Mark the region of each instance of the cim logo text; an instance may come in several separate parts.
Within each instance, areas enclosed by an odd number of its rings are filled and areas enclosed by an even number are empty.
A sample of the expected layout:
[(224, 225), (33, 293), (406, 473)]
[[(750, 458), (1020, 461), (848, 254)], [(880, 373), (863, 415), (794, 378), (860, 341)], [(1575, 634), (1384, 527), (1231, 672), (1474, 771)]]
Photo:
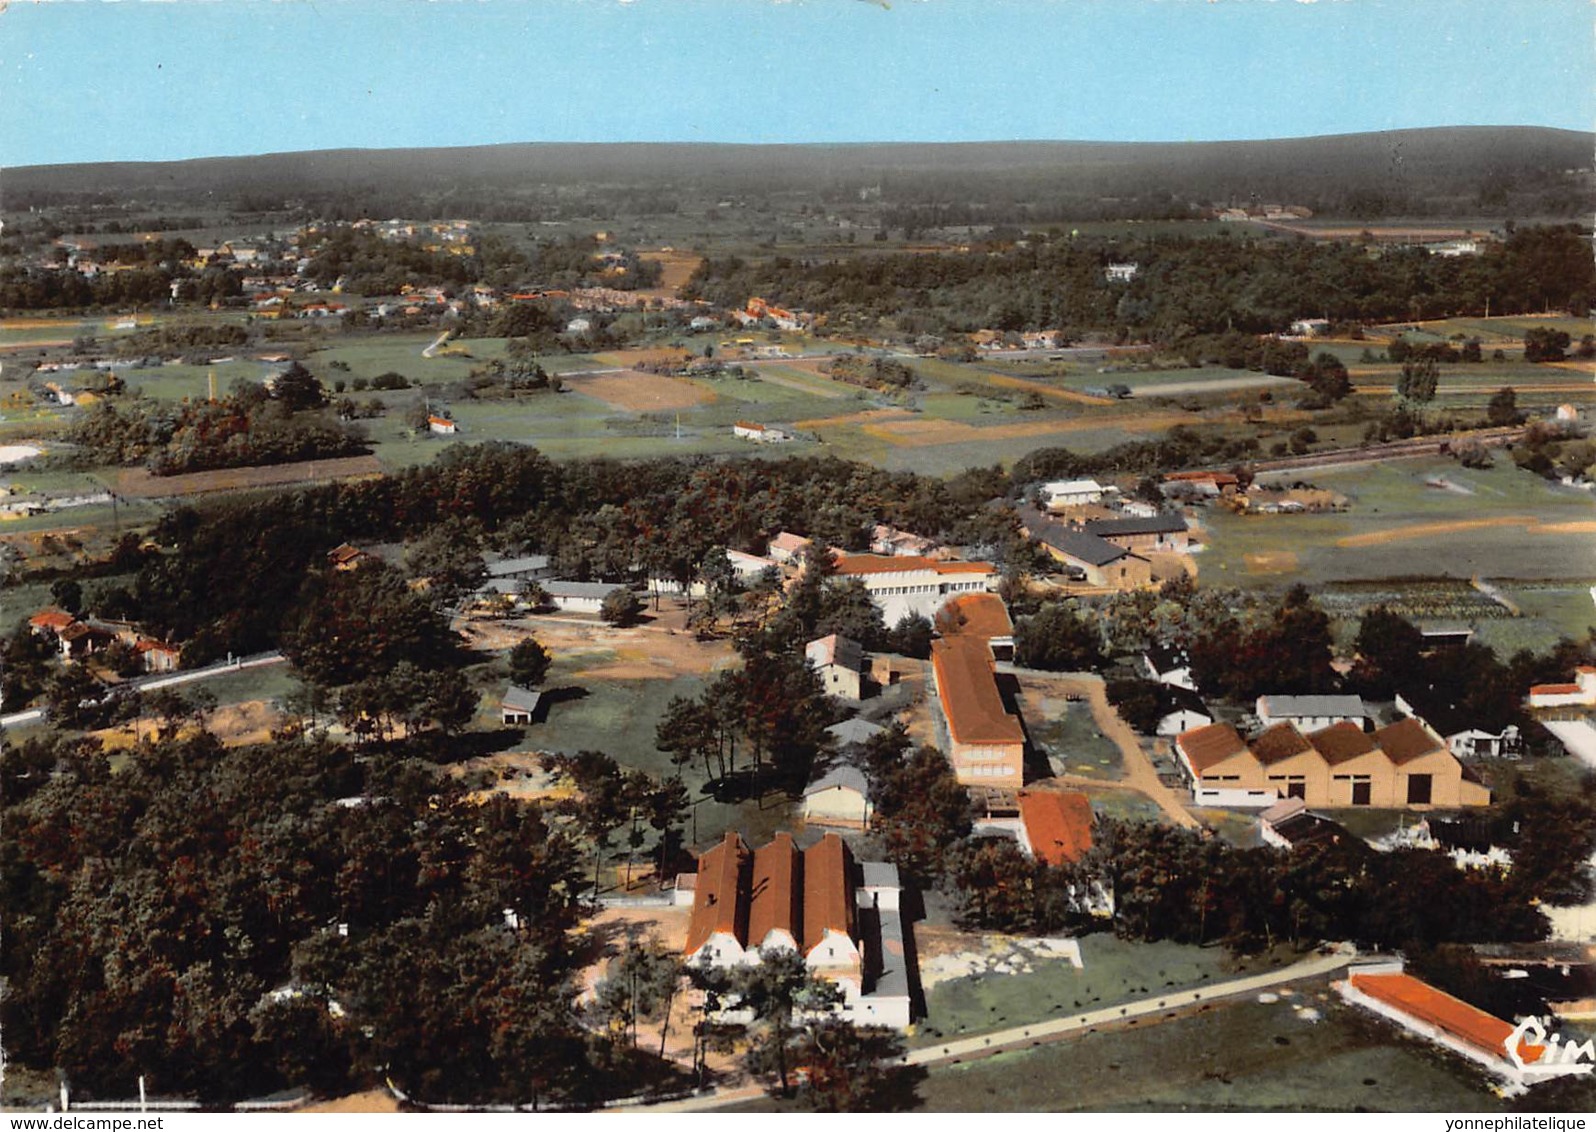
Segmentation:
[[(1520, 1071), (1533, 1073), (1555, 1069), (1558, 1073), (1590, 1073), (1596, 1066), (1596, 1039), (1589, 1039), (1576, 1045), (1572, 1040), (1565, 1041), (1560, 1033), (1550, 1033), (1538, 1018), (1531, 1016), (1520, 1021), (1505, 1041), (1507, 1057)], [(1533, 1062), (1526, 1062), (1520, 1052), (1521, 1045), (1540, 1046), (1544, 1051), (1542, 1056)]]

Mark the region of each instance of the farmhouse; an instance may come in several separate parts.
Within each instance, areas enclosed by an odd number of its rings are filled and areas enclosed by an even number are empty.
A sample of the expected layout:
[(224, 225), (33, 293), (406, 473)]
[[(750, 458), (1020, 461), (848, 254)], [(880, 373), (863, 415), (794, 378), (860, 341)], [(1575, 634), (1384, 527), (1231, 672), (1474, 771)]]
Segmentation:
[(1151, 584), (1152, 568), (1150, 560), (1103, 538), (1049, 519), (1033, 508), (1021, 508), (1020, 515), (1026, 536), (1036, 541), (1045, 552), (1069, 573), (1092, 586), (1125, 590), (1141, 588)]
[(778, 833), (769, 844), (753, 852), (735, 831), (700, 857), (693, 883), (693, 905), (684, 952), (688, 964), (724, 968), (758, 963), (762, 951), (796, 950), (812, 973), (833, 982), (844, 994), (838, 1012), (857, 1023), (904, 1027), (910, 1020), (904, 925), (899, 909), (899, 885), (894, 867), (873, 864), (857, 865), (845, 843), (833, 832), (801, 851), (788, 833)]
[(1267, 727), (1284, 721), (1306, 730), (1319, 730), (1339, 723), (1352, 722), (1363, 728), (1369, 714), (1360, 696), (1346, 695), (1326, 695), (1280, 696), (1259, 696), (1255, 706), (1255, 712), (1261, 725)]
[(1023, 783), (1024, 732), (1018, 719), (1007, 711), (995, 680), (990, 650), (978, 638), (957, 636), (932, 643), (932, 668), (939, 703), (948, 734), (947, 752), (957, 780), (962, 784), (1019, 788)]
[(457, 431), (457, 424), (451, 419), (434, 415), (428, 415), (428, 427), (430, 432), (441, 435), (454, 435)]
[(809, 642), (805, 645), (805, 656), (809, 666), (816, 671), (826, 694), (854, 702), (861, 700), (864, 695), (864, 655), (862, 647), (856, 641), (834, 634)]
[(916, 614), (932, 620), (950, 598), (961, 594), (985, 592), (995, 589), (999, 573), (991, 563), (928, 559), (923, 557), (837, 554), (836, 575), (842, 578), (858, 578), (863, 583), (887, 624), (892, 625), (907, 615)]
[(1491, 792), (1453, 755), (1442, 739), (1416, 719), (1405, 719), (1369, 734), (1348, 720), (1306, 735), (1290, 722), (1277, 723), (1256, 735), (1249, 745), (1230, 724), (1216, 723), (1182, 733), (1175, 738), (1175, 753), (1198, 805), (1266, 807), (1283, 798), (1299, 798), (1311, 807), (1455, 808), (1490, 804)]
[(1133, 552), (1142, 553), (1157, 551), (1186, 551), (1189, 545), (1189, 528), (1186, 519), (1179, 514), (1162, 513), (1148, 518), (1134, 518), (1091, 520), (1082, 525), (1084, 531)]
[(180, 665), (181, 650), (177, 646), (149, 638), (139, 638), (133, 647), (146, 673), (167, 673), (176, 671)]

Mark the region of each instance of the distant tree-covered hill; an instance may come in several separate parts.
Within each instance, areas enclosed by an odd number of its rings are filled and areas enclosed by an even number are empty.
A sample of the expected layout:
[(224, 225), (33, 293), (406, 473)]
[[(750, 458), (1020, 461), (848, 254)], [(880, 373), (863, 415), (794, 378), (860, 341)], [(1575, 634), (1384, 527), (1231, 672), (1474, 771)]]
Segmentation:
[(1591, 209), (1593, 134), (1536, 127), (1449, 127), (1311, 138), (1237, 142), (1165, 143), (1029, 142), (756, 146), (681, 144), (525, 144), (401, 150), (338, 150), (155, 163), (115, 163), (25, 167), (6, 171), (5, 209), (141, 201), (160, 208), (225, 205), (239, 211), (309, 210), (324, 215), (472, 216), (484, 219), (537, 220), (570, 206), (570, 189), (580, 187), (595, 216), (660, 214), (727, 198), (878, 204), (913, 221), (1010, 223), (1110, 216), (1179, 216), (1194, 207), (1274, 202), (1301, 205), (1323, 215), (1369, 220), (1391, 215), (1579, 215)]

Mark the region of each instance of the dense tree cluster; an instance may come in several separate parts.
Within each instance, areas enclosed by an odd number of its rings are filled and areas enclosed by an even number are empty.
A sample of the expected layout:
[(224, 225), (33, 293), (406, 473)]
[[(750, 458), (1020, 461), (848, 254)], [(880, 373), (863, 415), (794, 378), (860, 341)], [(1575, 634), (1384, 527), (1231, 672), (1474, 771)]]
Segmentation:
[(68, 437), (97, 462), (122, 466), (144, 464), (157, 476), (346, 456), (367, 452), (361, 429), (320, 410), (328, 401), (319, 383), (304, 370), (283, 374), (271, 392), (256, 385), (238, 386), (231, 395), (216, 400), (178, 403), (140, 399), (98, 402), (72, 424)]
[[(1499, 313), (1539, 311), (1550, 305), (1583, 313), (1596, 297), (1596, 269), (1576, 227), (1527, 227), (1475, 257), (1436, 257), (1418, 249), (1390, 249), (1373, 258), (1360, 246), (1299, 241), (1157, 237), (1114, 242), (1062, 237), (964, 253), (866, 256), (820, 261), (777, 256), (763, 261), (717, 256), (705, 260), (688, 284), (690, 294), (724, 305), (738, 305), (750, 294), (763, 294), (790, 307), (828, 311), (834, 326), (886, 326), (908, 334), (968, 333), (978, 329), (1126, 332), (1174, 349), (1229, 330), (1255, 334), (1282, 333), (1307, 311), (1338, 321), (1378, 322), (1482, 313), (1488, 298)], [(1141, 268), (1129, 284), (1109, 283), (1103, 271), (1110, 260), (1134, 260)]]
[(505, 799), (470, 801), (461, 786), (414, 763), (354, 757), (350, 748), (294, 740), (228, 749), (203, 736), (146, 746), (114, 776), (96, 747), (68, 742), (8, 744), (0, 759), (6, 783), (3, 834), (7, 1053), (21, 1063), (62, 1068), (77, 1091), (131, 1097), (141, 1073), (155, 1092), (189, 1093), (218, 1102), (298, 1084), (329, 1091), (364, 1087), (387, 1076), (423, 1100), (588, 1101), (606, 1085), (572, 1009), (581, 872), (579, 849), (532, 807)]

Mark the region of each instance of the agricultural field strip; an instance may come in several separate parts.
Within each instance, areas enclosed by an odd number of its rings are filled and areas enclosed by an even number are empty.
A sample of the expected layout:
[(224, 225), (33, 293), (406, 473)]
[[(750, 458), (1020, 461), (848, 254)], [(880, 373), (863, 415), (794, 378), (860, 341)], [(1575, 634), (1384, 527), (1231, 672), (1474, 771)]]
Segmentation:
[(1519, 526), (1528, 534), (1583, 534), (1596, 533), (1596, 521), (1571, 521), (1547, 522), (1538, 516), (1528, 515), (1510, 515), (1487, 518), (1420, 524), (1340, 537), (1335, 544), (1340, 547), (1362, 547), (1458, 533), (1492, 527)]

